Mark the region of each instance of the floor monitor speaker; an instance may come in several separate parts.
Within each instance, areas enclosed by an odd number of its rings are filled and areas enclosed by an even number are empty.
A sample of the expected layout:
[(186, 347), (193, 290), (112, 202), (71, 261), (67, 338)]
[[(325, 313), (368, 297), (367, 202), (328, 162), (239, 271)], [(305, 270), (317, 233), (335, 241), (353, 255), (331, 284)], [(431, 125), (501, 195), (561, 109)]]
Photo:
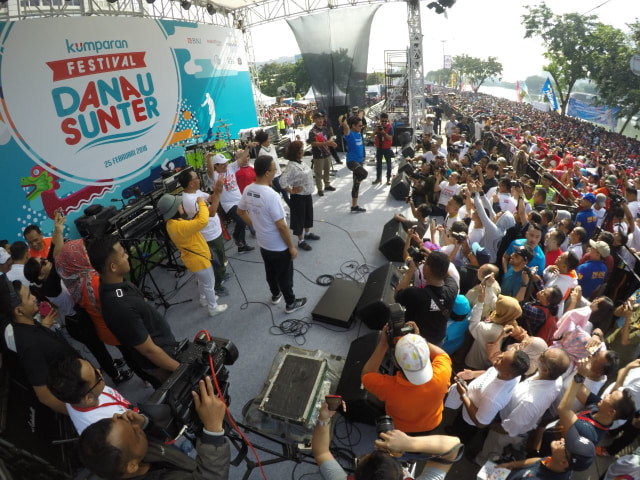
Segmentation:
[(342, 396), (347, 405), (346, 416), (349, 420), (374, 425), (377, 417), (384, 414), (384, 406), (382, 402), (363, 388), (361, 382), (361, 375), (363, 367), (375, 349), (378, 343), (379, 333), (373, 332), (354, 340), (349, 349), (342, 374), (335, 393)]
[(402, 172), (408, 174), (409, 174), (413, 173), (414, 169), (414, 168), (413, 164), (409, 162), (404, 158), (402, 158), (398, 163), (397, 169), (398, 173)]
[(402, 276), (399, 270), (391, 263), (382, 266), (370, 273), (364, 288), (364, 290), (356, 308), (356, 317), (362, 321), (370, 328), (376, 330), (381, 330), (387, 320), (389, 314), (389, 310), (388, 306), (394, 303), (395, 290)]
[(407, 135), (402, 135), (408, 132), (409, 142), (413, 136), (413, 128), (409, 127), (394, 127), (394, 133), (393, 146), (404, 146), (400, 140), (402, 137), (406, 142)]
[(403, 172), (399, 172), (392, 181), (391, 187), (389, 193), (397, 200), (405, 200), (410, 192), (410, 178), (407, 174)]
[(362, 294), (363, 288), (362, 284), (354, 281), (335, 278), (312, 312), (312, 320), (331, 324), (346, 328), (350, 326), (353, 320), (355, 309)]
[(379, 246), (379, 250), (390, 262), (404, 262), (403, 251), (406, 242), (407, 234), (401, 222), (392, 218), (390, 221), (385, 224), (383, 228)]

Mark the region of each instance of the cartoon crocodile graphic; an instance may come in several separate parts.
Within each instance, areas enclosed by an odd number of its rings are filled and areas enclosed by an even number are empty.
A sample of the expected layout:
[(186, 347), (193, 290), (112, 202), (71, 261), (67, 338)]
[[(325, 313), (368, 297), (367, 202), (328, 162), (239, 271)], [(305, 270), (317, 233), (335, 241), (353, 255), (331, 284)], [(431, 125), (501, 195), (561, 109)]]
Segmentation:
[(54, 219), (54, 213), (58, 208), (62, 209), (63, 214), (67, 215), (69, 212), (78, 210), (84, 205), (103, 195), (113, 187), (113, 184), (101, 185), (92, 185), (86, 186), (75, 192), (63, 198), (58, 197), (55, 191), (60, 188), (59, 177), (37, 165), (30, 170), (30, 176), (21, 178), (20, 183), (21, 187), (34, 187), (25, 197), (30, 201), (34, 200), (40, 196), (42, 200), (43, 205), (46, 215), (50, 218)]

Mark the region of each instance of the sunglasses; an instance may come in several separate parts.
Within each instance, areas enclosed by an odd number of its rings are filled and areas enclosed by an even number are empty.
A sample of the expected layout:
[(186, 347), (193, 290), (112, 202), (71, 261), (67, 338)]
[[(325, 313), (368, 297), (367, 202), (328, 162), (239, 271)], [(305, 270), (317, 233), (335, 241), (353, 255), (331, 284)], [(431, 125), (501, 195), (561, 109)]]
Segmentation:
[(102, 374), (101, 369), (95, 368), (94, 369), (95, 378), (97, 379), (96, 383), (83, 394), (83, 397), (90, 393), (104, 380)]

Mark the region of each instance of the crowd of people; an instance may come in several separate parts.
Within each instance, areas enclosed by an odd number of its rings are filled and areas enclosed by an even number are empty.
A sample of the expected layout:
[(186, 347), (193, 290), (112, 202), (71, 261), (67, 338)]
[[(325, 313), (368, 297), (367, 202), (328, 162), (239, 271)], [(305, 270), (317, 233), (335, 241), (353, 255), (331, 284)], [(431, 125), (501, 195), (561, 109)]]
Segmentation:
[[(379, 435), (373, 452), (357, 462), (356, 479), (405, 477), (394, 452), (418, 452), (432, 456), (418, 479), (442, 479), (463, 453), (479, 467), (490, 461), (510, 471), (507, 478), (570, 478), (573, 472), (588, 469), (596, 455), (615, 456), (636, 439), (640, 425), (640, 279), (636, 253), (640, 249), (639, 142), (580, 121), (479, 94), (461, 94), (438, 107), (448, 119), (427, 117), (420, 144), (407, 158), (412, 186), (408, 202), (413, 217), (394, 216), (407, 229), (402, 276), (394, 291), (411, 332), (389, 341), (388, 326), (361, 371), (362, 386), (383, 403), (395, 429)], [(223, 433), (225, 409), (209, 378), (203, 379), (193, 401), (204, 428), (196, 443), (196, 461), (144, 434), (149, 421), (115, 388), (135, 375), (157, 388), (177, 369), (176, 340), (168, 322), (127, 278), (130, 268), (127, 251), (114, 235), (94, 240), (63, 240), (64, 216), (57, 211), (51, 237), (45, 237), (37, 224), (26, 227), (23, 240), (0, 246), (0, 296), (3, 352), (45, 405), (71, 419), (79, 435), (79, 456), (90, 470), (105, 478), (228, 478), (230, 447)], [(312, 154), (313, 167), (304, 162), (305, 143), (293, 140), (282, 165), (265, 131), (255, 134), (253, 166), (247, 149), (238, 151), (231, 163), (221, 154), (208, 154), (204, 187), (198, 174), (188, 169), (178, 176), (182, 195), (163, 194), (156, 207), (186, 268), (195, 275), (200, 304), (211, 318), (226, 313), (227, 273), (221, 214), (233, 225), (232, 238), (240, 255), (259, 247), (273, 306), (283, 301), (286, 315), (305, 307), (307, 299), (294, 294), (293, 265), (299, 250), (308, 251), (320, 237), (313, 232), (314, 198), (336, 190), (328, 173), (336, 144), (323, 111), (305, 111), (313, 122), (307, 142)], [(358, 203), (360, 185), (367, 179), (365, 140), (372, 140), (376, 161), (374, 185), (391, 184), (394, 128), (384, 112), (367, 133), (364, 115), (356, 108), (337, 119), (347, 150), (344, 160), (352, 175), (350, 212), (366, 212)], [(330, 452), (332, 412), (323, 404), (312, 439), (312, 450), (324, 479), (346, 479), (346, 474)], [(60, 334), (61, 317), (70, 336), (88, 347), (100, 368), (88, 361)], [(617, 475), (638, 475), (638, 462), (622, 457), (609, 469)], [(380, 373), (380, 367), (389, 357), (397, 365), (394, 375)], [(452, 423), (439, 435), (446, 409), (452, 410)], [(116, 346), (122, 357), (114, 359), (104, 345)]]

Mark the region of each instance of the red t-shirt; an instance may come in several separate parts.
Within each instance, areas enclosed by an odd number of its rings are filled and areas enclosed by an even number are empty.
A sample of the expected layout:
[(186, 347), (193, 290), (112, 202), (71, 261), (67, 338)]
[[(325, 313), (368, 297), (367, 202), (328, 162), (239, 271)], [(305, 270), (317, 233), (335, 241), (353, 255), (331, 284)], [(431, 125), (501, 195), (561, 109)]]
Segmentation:
[(244, 189), (249, 185), (255, 182), (256, 178), (256, 175), (253, 167), (249, 166), (245, 167), (242, 167), (237, 170), (235, 175), (236, 177), (236, 181), (241, 193), (243, 193)]
[(545, 253), (545, 268), (551, 265), (554, 265), (558, 257), (563, 253), (562, 250), (558, 249), (556, 250)]

